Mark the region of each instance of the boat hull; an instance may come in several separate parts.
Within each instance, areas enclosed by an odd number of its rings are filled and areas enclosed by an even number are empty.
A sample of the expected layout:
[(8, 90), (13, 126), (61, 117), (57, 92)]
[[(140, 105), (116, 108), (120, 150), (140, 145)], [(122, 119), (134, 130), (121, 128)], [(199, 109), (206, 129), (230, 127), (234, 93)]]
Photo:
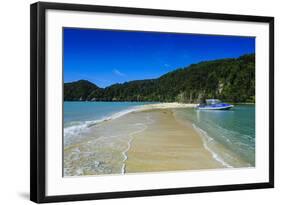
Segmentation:
[(202, 106), (198, 106), (197, 109), (202, 110), (228, 110), (232, 108), (233, 106), (233, 105), (222, 103), (224, 104), (209, 105)]
[(226, 106), (218, 106), (214, 107), (212, 106), (208, 106), (196, 107), (200, 110), (228, 110), (232, 108), (234, 106), (232, 105), (228, 105)]

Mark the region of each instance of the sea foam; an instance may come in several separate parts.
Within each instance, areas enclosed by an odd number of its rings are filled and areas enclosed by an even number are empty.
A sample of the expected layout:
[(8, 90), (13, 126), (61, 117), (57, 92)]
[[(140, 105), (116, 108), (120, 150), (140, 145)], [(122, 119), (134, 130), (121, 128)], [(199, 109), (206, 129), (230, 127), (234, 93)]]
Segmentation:
[(134, 135), (142, 132), (146, 130), (148, 126), (147, 125), (154, 123), (154, 119), (153, 121), (149, 115), (147, 115), (146, 119), (146, 121), (147, 119), (146, 124), (142, 123), (138, 123), (134, 125), (141, 126), (143, 127), (139, 130), (133, 132), (129, 134), (130, 139), (129, 139), (127, 143), (127, 148), (122, 152), (123, 158), (124, 156), (123, 163), (121, 169), (121, 173), (124, 174), (125, 174), (126, 170), (126, 165), (125, 163), (128, 158), (127, 152), (130, 150), (132, 142), (134, 138)]
[(123, 110), (101, 118), (97, 120), (83, 121), (73, 123), (74, 125), (67, 127), (64, 128), (64, 145), (67, 146), (73, 142), (74, 141), (84, 136), (82, 135), (86, 133), (87, 133), (90, 127), (95, 126), (99, 124), (107, 121), (116, 119), (126, 115), (130, 113), (137, 112), (145, 111), (149, 110), (158, 109), (180, 108), (190, 108), (196, 106), (195, 104), (172, 103), (171, 103), (158, 103), (154, 104), (150, 104), (134, 106), (131, 107)]
[(192, 124), (194, 128), (200, 135), (201, 137), (202, 135), (203, 144), (204, 148), (209, 151), (212, 155), (213, 158), (225, 167), (229, 168), (233, 168), (234, 167), (230, 165), (221, 158), (214, 150), (209, 147), (209, 143), (214, 140), (213, 138), (208, 135), (205, 131), (198, 127), (193, 123), (194, 124)]

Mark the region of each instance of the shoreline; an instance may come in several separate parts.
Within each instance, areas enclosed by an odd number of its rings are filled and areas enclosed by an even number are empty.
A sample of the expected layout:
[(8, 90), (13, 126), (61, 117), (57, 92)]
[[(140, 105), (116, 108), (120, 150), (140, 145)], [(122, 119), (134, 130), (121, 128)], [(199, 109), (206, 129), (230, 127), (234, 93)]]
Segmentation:
[(122, 153), (123, 157), (124, 157), (122, 166), (121, 170), (121, 174), (125, 174), (126, 172), (126, 162), (128, 158), (128, 153), (131, 148), (132, 140), (133, 142), (134, 136), (135, 134), (143, 132), (147, 127), (144, 127), (144, 129), (137, 131), (134, 132), (129, 134), (130, 138), (128, 142), (127, 143), (128, 146), (127, 147)]
[(131, 149), (128, 150), (128, 157), (125, 162), (126, 166), (126, 173), (151, 172), (169, 171), (192, 170), (222, 168), (226, 167), (212, 156), (211, 152), (205, 148), (203, 140), (190, 123), (184, 126), (177, 122), (173, 115), (172, 110), (168, 109), (163, 110), (159, 109), (153, 109), (155, 110), (144, 111), (150, 113), (156, 120), (153, 124), (149, 125), (143, 132), (136, 134), (131, 142)]
[[(176, 102), (165, 102), (149, 101), (98, 101), (82, 100), (64, 100), (64, 102), (102, 102), (100, 103), (109, 102), (124, 103), (128, 102), (133, 103), (155, 103), (160, 104), (167, 103), (171, 103), (188, 104), (199, 104), (197, 103), (183, 103), (175, 101)], [(255, 104), (255, 102), (233, 102), (225, 100), (222, 101), (224, 102), (234, 104)]]
[(102, 175), (107, 174), (119, 174), (170, 171), (199, 170), (204, 169), (213, 169), (235, 167), (244, 167), (239, 160), (234, 165), (227, 163), (220, 159), (221, 154), (226, 153), (224, 147), (219, 147), (220, 151), (218, 155), (212, 148), (208, 147), (208, 140), (204, 134), (198, 131), (190, 121), (182, 121), (176, 117), (173, 109), (182, 108), (193, 108), (196, 104), (166, 103), (150, 104), (138, 106), (112, 115), (117, 116), (88, 126), (84, 136), (64, 147), (64, 176)]

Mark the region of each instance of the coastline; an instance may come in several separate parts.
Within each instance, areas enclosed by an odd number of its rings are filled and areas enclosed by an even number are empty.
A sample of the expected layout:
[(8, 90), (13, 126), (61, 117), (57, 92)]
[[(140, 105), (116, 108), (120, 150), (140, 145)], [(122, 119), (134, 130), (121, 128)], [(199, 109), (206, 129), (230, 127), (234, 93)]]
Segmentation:
[(194, 108), (199, 104), (189, 103), (182, 103), (174, 102), (172, 103), (160, 103), (150, 104), (139, 106), (137, 106), (137, 110), (135, 111), (139, 112), (151, 110), (169, 109), (176, 108)]
[(168, 171), (191, 170), (222, 168), (225, 166), (213, 158), (212, 154), (205, 148), (200, 135), (196, 132), (191, 123), (187, 123), (185, 126), (180, 124), (175, 118), (171, 109), (168, 108), (164, 110), (158, 109), (144, 111), (149, 113), (153, 119), (156, 119), (154, 123), (150, 125), (142, 132), (135, 134), (133, 139), (131, 142), (131, 147), (128, 152), (126, 162), (126, 173), (149, 172)]
[(171, 109), (189, 107), (193, 107), (193, 104), (166, 103), (164, 104), (157, 104), (145, 105), (110, 120), (103, 121), (87, 128), (88, 130), (83, 133), (84, 136), (77, 139), (71, 144), (64, 147), (64, 176), (78, 176), (89, 175), (112, 174), (119, 174), (141, 172), (166, 171), (219, 168), (224, 167), (218, 163), (204, 147), (201, 137), (194, 129), (191, 124), (187, 127), (180, 124), (174, 117)]
[(168, 103), (159, 103), (138, 106), (116, 113), (109, 117), (94, 123), (90, 123), (84, 128), (82, 136), (78, 135), (75, 140), (64, 147), (64, 176), (102, 175), (103, 174), (118, 174), (148, 172), (174, 171), (191, 170), (211, 169), (233, 167), (248, 167), (240, 160), (235, 160), (231, 159), (230, 164), (225, 162), (220, 158), (221, 154), (229, 153), (224, 146), (217, 147), (220, 151), (215, 153), (208, 145), (208, 136), (205, 136), (204, 130), (200, 130), (191, 121), (179, 119), (176, 115), (175, 111), (180, 111), (182, 107), (192, 109), (196, 104)]

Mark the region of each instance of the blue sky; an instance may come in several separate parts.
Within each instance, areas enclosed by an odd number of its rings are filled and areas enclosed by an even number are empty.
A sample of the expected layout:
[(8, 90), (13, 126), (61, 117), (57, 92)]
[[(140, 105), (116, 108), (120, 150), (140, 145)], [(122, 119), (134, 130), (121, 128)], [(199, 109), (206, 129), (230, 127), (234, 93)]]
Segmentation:
[(135, 80), (156, 78), (170, 71), (203, 61), (224, 58), (240, 57), (241, 55), (255, 52), (255, 38), (251, 37), (219, 36), (208, 35), (188, 34), (163, 33), (155, 32), (140, 32), (87, 29), (71, 28), (64, 28), (64, 82), (70, 82), (82, 79), (88, 80), (94, 83), (100, 87), (106, 87), (112, 84)]

